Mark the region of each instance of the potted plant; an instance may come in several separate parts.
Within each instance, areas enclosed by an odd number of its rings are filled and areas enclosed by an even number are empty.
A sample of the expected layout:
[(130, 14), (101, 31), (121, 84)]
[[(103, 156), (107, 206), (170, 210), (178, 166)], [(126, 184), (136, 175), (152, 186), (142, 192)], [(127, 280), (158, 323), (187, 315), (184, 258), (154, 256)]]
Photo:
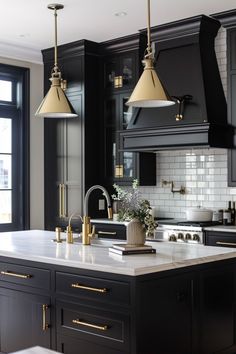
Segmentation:
[(115, 184), (113, 186), (116, 193), (112, 195), (112, 199), (118, 204), (118, 221), (127, 221), (127, 243), (129, 244), (140, 245), (145, 243), (146, 234), (152, 234), (157, 226), (150, 212), (151, 210), (150, 204), (148, 200), (142, 199), (138, 187), (138, 180), (134, 178), (131, 188), (123, 188)]

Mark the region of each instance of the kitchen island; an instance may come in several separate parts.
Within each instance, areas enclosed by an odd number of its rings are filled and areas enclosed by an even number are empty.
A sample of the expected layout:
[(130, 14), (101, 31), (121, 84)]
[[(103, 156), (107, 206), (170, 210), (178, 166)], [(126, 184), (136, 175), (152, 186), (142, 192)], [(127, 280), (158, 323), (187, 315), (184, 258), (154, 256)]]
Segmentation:
[(37, 345), (44, 346), (68, 354), (149, 354), (232, 353), (236, 351), (235, 338), (235, 305), (236, 249), (174, 243), (149, 243), (157, 250), (157, 254), (120, 256), (108, 252), (113, 241), (94, 240), (92, 246), (84, 246), (78, 240), (73, 244), (52, 242), (56, 235), (52, 232), (33, 230), (28, 231), (1, 233), (0, 252), (0, 320), (1, 352), (10, 352)]

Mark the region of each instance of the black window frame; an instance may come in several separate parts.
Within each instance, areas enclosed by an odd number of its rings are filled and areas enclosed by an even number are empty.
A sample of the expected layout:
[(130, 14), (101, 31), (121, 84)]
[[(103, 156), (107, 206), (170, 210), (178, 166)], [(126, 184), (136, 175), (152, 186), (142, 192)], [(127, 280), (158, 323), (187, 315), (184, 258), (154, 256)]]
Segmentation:
[(13, 117), (12, 122), (12, 223), (4, 223), (0, 224), (0, 231), (13, 231), (29, 229), (30, 221), (29, 194), (30, 189), (29, 168), (29, 130), (30, 94), (29, 90), (30, 86), (30, 72), (29, 68), (14, 66), (0, 63), (0, 80), (9, 80), (13, 82), (13, 98), (11, 102), (0, 100), (0, 117), (7, 118), (10, 116)]

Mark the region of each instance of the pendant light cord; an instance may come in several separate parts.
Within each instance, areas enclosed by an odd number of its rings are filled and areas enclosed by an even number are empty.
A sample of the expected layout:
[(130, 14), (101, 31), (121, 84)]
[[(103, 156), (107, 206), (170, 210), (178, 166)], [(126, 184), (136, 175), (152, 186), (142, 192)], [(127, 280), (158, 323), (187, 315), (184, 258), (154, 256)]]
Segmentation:
[(57, 73), (58, 71), (58, 60), (57, 43), (57, 10), (55, 7), (54, 12), (55, 28), (55, 38), (54, 55), (54, 72)]
[(150, 16), (151, 18), (150, 11), (150, 0), (147, 0), (147, 47), (144, 54), (144, 59), (153, 59), (153, 56), (151, 42), (151, 37), (150, 20)]
[(54, 12), (55, 26), (55, 41), (54, 56), (54, 64), (57, 68), (57, 59), (58, 61), (57, 56), (57, 11), (55, 8)]

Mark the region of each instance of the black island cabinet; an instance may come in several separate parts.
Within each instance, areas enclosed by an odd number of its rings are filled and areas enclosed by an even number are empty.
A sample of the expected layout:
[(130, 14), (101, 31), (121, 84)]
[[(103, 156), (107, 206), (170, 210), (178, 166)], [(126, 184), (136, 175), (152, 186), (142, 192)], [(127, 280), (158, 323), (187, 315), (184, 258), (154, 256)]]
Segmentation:
[(0, 257), (0, 349), (3, 354), (37, 345), (53, 349), (66, 354), (164, 354), (191, 354), (236, 353), (235, 335), (235, 295), (236, 264), (234, 259), (215, 262), (137, 276), (131, 276), (28, 261), (14, 258)]

